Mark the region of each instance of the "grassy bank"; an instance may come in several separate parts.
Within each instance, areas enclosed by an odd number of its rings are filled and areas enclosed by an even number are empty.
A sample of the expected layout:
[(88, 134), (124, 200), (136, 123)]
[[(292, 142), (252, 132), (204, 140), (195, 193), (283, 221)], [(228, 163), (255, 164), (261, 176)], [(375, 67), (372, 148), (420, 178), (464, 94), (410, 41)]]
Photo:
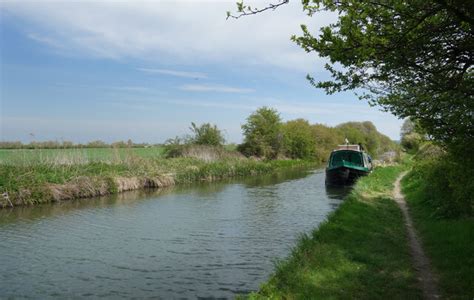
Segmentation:
[(350, 298), (367, 299), (406, 299), (421, 298), (421, 293), (417, 286), (417, 281), (412, 267), (402, 215), (397, 205), (391, 198), (393, 183), (403, 167), (395, 166), (377, 169), (369, 176), (361, 179), (339, 209), (329, 217), (327, 221), (309, 235), (303, 236), (288, 259), (278, 264), (275, 273), (268, 282), (263, 285), (259, 292), (249, 297), (255, 299), (271, 297), (275, 298), (302, 299), (346, 299)]
[(130, 155), (122, 159), (108, 161), (90, 162), (82, 163), (74, 161), (45, 161), (30, 163), (2, 163), (0, 170), (0, 193), (8, 193), (8, 200), (5, 196), (0, 198), (0, 206), (21, 205), (26, 205), (97, 196), (148, 187), (163, 187), (183, 183), (188, 183), (198, 181), (213, 181), (223, 178), (254, 175), (276, 171), (283, 168), (311, 166), (311, 162), (297, 160), (277, 161), (257, 161), (243, 158), (225, 159), (209, 162), (194, 158), (175, 158), (171, 159), (159, 158), (145, 158), (134, 155)]
[[(438, 202), (433, 202), (431, 194), (426, 192), (428, 178), (424, 174), (430, 166), (424, 163), (424, 171), (416, 167), (402, 181), (403, 190), (418, 232), (423, 242), (424, 248), (431, 261), (434, 268), (439, 277), (439, 284), (443, 298), (456, 299), (474, 299), (474, 218), (467, 216), (459, 217), (447, 217), (440, 213)], [(448, 204), (455, 202), (447, 188), (437, 197), (443, 199), (447, 204), (440, 207), (450, 207), (454, 204)]]

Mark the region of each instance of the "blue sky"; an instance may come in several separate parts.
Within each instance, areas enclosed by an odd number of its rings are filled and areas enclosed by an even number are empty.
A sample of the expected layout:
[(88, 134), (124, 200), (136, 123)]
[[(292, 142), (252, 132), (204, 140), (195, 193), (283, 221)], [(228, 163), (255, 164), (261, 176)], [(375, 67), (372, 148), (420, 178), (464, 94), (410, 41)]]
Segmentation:
[[(32, 132), (37, 140), (68, 140), (79, 142), (101, 139), (108, 142), (131, 139), (137, 142), (162, 142), (169, 138), (187, 133), (190, 122), (200, 123), (211, 122), (223, 129), (229, 142), (240, 142), (242, 138), (240, 127), (251, 112), (262, 106), (277, 108), (284, 120), (304, 118), (313, 123), (323, 123), (331, 126), (348, 121), (372, 121), (380, 131), (397, 140), (402, 121), (361, 101), (352, 93), (342, 93), (330, 96), (310, 86), (305, 77), (308, 72), (319, 79), (328, 79), (323, 67), (325, 61), (313, 53), (308, 54), (290, 41), (290, 35), (300, 33), (299, 24), (308, 24), (316, 34), (319, 27), (334, 20), (335, 16), (329, 14), (307, 17), (301, 10), (301, 5), (297, 0), (273, 12), (235, 20), (225, 20), (225, 12), (234, 8), (234, 1), (183, 1), (165, 1), (47, 1), (0, 2), (1, 41), (0, 65), (1, 103), (0, 139), (30, 141)], [(264, 2), (253, 1), (248, 3), (264, 5)]]

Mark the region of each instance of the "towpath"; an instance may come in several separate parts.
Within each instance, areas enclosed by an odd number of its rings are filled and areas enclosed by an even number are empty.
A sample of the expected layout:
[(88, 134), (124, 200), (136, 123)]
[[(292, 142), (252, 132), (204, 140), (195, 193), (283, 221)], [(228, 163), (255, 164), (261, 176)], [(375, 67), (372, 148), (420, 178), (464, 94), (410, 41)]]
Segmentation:
[(423, 292), (423, 299), (439, 299), (440, 297), (436, 278), (431, 268), (429, 259), (426, 256), (423, 250), (419, 236), (417, 234), (404, 197), (401, 191), (400, 182), (407, 172), (404, 172), (397, 178), (393, 192), (395, 200), (399, 206), (403, 214), (408, 234), (409, 240), (410, 251), (415, 269), (417, 273), (417, 276), (421, 284), (421, 288)]

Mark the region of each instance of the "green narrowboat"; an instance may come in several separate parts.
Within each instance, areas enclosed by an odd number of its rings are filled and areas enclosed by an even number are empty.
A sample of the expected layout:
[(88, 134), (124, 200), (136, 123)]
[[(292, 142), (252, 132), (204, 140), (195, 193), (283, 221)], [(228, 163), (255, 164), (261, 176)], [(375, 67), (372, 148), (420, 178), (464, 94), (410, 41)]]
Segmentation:
[(372, 169), (372, 164), (370, 156), (361, 149), (363, 148), (359, 145), (350, 145), (339, 145), (338, 148), (332, 151), (328, 161), (328, 165), (326, 169), (326, 179), (325, 181), (327, 185), (349, 185), (355, 182), (359, 177), (364, 176), (370, 173)]

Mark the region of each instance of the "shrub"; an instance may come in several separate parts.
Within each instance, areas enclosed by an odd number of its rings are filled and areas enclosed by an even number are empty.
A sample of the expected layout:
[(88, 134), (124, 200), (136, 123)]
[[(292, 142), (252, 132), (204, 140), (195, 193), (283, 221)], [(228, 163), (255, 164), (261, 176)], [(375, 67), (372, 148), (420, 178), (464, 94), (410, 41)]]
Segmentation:
[(201, 145), (217, 146), (221, 146), (225, 143), (225, 139), (223, 136), (222, 132), (218, 129), (216, 125), (212, 125), (209, 123), (205, 123), (199, 126), (198, 127), (195, 123), (191, 123), (190, 129), (193, 133), (195, 135), (191, 137), (190, 142), (194, 144)]
[(407, 152), (411, 153), (415, 153), (419, 150), (421, 145), (426, 141), (425, 134), (417, 121), (411, 118), (407, 118), (404, 122), (401, 128), (401, 145)]
[(106, 144), (106, 143), (100, 140), (94, 140), (96, 141), (92, 141), (86, 144), (85, 147), (92, 148), (105, 148), (110, 146)]
[(408, 152), (415, 153), (418, 151), (423, 141), (423, 139), (421, 135), (415, 132), (413, 132), (403, 136), (401, 140), (401, 146), (407, 150)]
[(183, 150), (186, 145), (186, 140), (177, 136), (176, 137), (172, 139), (168, 139), (165, 143), (164, 148), (164, 156), (167, 158), (181, 157), (183, 152)]
[(417, 152), (416, 151), (415, 159), (420, 160), (434, 159), (434, 160), (438, 159), (447, 153), (446, 152), (445, 150), (439, 146), (430, 142), (425, 142), (421, 144), (420, 145)]
[(412, 171), (408, 176), (407, 181), (418, 190), (425, 203), (433, 208), (433, 214), (439, 217), (453, 217), (473, 216), (474, 208), (474, 177), (474, 170), (472, 167), (472, 158), (455, 156), (449, 153), (434, 155), (431, 151), (428, 157), (417, 161)]
[(193, 132), (193, 136), (176, 137), (165, 142), (164, 149), (164, 154), (166, 158), (183, 157), (193, 157), (207, 161), (211, 161), (222, 157), (224, 152), (226, 152), (223, 147), (225, 140), (221, 132), (216, 125), (212, 125), (209, 123), (205, 123), (199, 126), (192, 122), (190, 129)]
[(313, 135), (312, 128), (308, 121), (303, 119), (298, 119), (296, 120), (289, 121), (282, 125), (283, 141), (284, 145), (285, 155), (292, 158), (307, 159), (314, 158), (316, 145), (315, 139)]
[(238, 146), (238, 150), (247, 156), (255, 156), (269, 158), (276, 158), (281, 150), (283, 137), (281, 131), (281, 127), (282, 125), (279, 113), (274, 109), (266, 107), (261, 107), (247, 118), (247, 123), (242, 126), (244, 137), (244, 143)]

